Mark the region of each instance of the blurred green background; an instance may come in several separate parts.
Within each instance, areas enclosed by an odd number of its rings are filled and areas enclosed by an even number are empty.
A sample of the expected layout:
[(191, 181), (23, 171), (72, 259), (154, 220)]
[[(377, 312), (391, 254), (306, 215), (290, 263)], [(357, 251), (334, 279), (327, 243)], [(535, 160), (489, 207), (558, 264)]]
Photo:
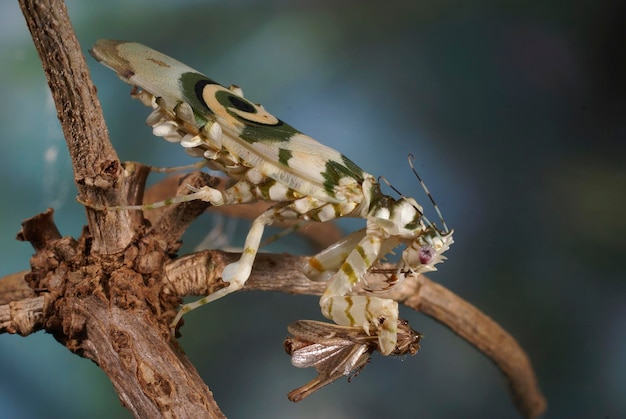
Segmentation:
[[(449, 258), (431, 277), (474, 304), (511, 332), (528, 352), (549, 403), (547, 418), (626, 418), (626, 349), (625, 252), (626, 136), (623, 2), (423, 1), (111, 1), (67, 3), (84, 52), (99, 38), (136, 40), (175, 57), (226, 85), (233, 83), (243, 87), (246, 96), (309, 135), (346, 154), (373, 175), (383, 175), (397, 188), (423, 203), (432, 220), (435, 216), (406, 162), (407, 153), (415, 153), (417, 167), (456, 234)], [(216, 397), (225, 414), (233, 418), (443, 418), (517, 418), (502, 375), (485, 357), (439, 324), (416, 312), (401, 311), (425, 337), (419, 355), (402, 360), (377, 357), (351, 384), (342, 379), (296, 405), (286, 399), (287, 392), (313, 378), (315, 371), (294, 369), (281, 348), (287, 324), (301, 318), (321, 319), (317, 298), (266, 293), (238, 293), (187, 315), (182, 343)], [(1, 180), (0, 249), (3, 261), (0, 276), (28, 268), (31, 247), (14, 239), (22, 220), (53, 206), (61, 234), (77, 236), (85, 222), (84, 209), (75, 202), (76, 191), (67, 152), (38, 58), (16, 1), (0, 3)], [(93, 418), (128, 417), (106, 377), (90, 362), (70, 354), (47, 334), (26, 337), (0, 335), (0, 418)], [(148, 110), (128, 97), (129, 87), (88, 56), (114, 144), (122, 159), (169, 167), (192, 162), (179, 147), (154, 138), (144, 123)], [(191, 251), (219, 220), (208, 216), (199, 218), (185, 238), (183, 253)], [(225, 221), (232, 246), (241, 245), (247, 223)], [(271, 250), (312, 252), (300, 238), (292, 237), (275, 245)], [(363, 224), (356, 219), (340, 223), (346, 233)]]

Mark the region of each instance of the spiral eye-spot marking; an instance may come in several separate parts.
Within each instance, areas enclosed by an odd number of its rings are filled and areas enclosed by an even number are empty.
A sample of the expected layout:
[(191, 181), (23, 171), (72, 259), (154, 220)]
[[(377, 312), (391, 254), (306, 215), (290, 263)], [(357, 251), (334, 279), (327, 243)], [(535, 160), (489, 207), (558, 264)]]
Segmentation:
[(255, 105), (244, 98), (237, 95), (219, 84), (209, 83), (205, 79), (200, 86), (195, 87), (201, 96), (200, 99), (204, 102), (205, 106), (216, 115), (225, 119), (230, 123), (236, 126), (247, 125), (251, 123), (272, 126), (278, 125), (280, 122), (277, 118), (269, 113), (262, 107)]
[(228, 97), (228, 101), (231, 103), (234, 108), (242, 112), (247, 113), (256, 113), (256, 108), (250, 103), (244, 100), (243, 99), (232, 94), (231, 93)]

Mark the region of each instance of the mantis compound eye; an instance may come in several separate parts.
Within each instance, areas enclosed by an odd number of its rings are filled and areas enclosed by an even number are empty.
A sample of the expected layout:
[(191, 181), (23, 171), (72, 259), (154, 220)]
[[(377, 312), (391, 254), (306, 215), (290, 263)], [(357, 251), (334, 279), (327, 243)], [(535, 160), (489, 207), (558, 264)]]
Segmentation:
[(403, 251), (402, 258), (407, 267), (415, 273), (423, 273), (437, 270), (435, 266), (446, 259), (443, 254), (453, 242), (452, 237), (452, 231), (444, 235), (434, 230), (432, 233), (434, 237), (430, 237), (426, 235), (419, 236)]
[(414, 241), (411, 246), (408, 246), (403, 253), (403, 260), (408, 266), (412, 270), (417, 273), (420, 273), (432, 270), (432, 263), (434, 262), (437, 255), (436, 251), (432, 246)]
[(422, 265), (426, 265), (430, 264), (435, 257), (436, 255), (436, 251), (430, 246), (423, 246), (419, 249), (418, 254), (419, 260)]

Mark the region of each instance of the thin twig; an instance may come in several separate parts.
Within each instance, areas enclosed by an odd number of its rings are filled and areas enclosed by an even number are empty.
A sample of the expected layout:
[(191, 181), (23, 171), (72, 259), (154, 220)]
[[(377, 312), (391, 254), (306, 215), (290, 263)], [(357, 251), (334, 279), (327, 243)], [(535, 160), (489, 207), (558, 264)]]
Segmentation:
[[(421, 275), (416, 277), (409, 277), (386, 293), (385, 297), (392, 298), (415, 310), (420, 311), (440, 322), (474, 346), (492, 360), (508, 379), (513, 398), (518, 408), (526, 417), (535, 418), (545, 411), (546, 403), (537, 383), (536, 377), (527, 356), (517, 342), (496, 323), (475, 307), (442, 286)], [(180, 296), (193, 295), (206, 295), (226, 285), (221, 280), (221, 272), (226, 265), (238, 259), (241, 255), (212, 250), (195, 253), (172, 261), (165, 268), (165, 287), (163, 293)], [(307, 262), (307, 257), (286, 255), (259, 254), (250, 278), (245, 285), (245, 290), (277, 291), (293, 294), (321, 295), (327, 285), (323, 282), (312, 282), (302, 274), (301, 266)], [(4, 320), (0, 306), (0, 322)], [(358, 290), (355, 294), (363, 294), (364, 290)], [(371, 276), (367, 281), (374, 282)]]
[[(536, 418), (546, 410), (546, 401), (540, 389), (532, 366), (527, 356), (515, 339), (490, 318), (475, 307), (444, 287), (430, 280), (423, 275), (409, 277), (382, 295), (400, 302), (433, 318), (467, 341), (492, 360), (507, 378), (514, 402), (525, 417)], [(222, 269), (228, 264), (238, 259), (239, 255), (217, 251), (203, 251), (174, 260), (166, 266), (166, 281), (170, 283), (163, 291), (179, 295), (206, 295), (224, 286), (220, 278)], [(323, 282), (313, 282), (303, 275), (301, 267), (307, 263), (308, 258), (299, 256), (260, 254), (257, 258), (250, 278), (246, 283), (244, 290), (277, 291), (294, 294), (321, 295), (327, 284)], [(376, 275), (370, 275), (365, 278), (367, 282), (374, 283)], [(365, 290), (355, 290), (354, 294), (364, 294)]]

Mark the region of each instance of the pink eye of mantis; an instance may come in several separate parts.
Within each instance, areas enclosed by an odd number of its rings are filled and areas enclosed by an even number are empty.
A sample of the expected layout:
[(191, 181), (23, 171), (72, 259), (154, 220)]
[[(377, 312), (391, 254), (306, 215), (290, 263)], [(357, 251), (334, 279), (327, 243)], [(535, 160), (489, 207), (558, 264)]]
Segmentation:
[(423, 265), (428, 265), (434, 258), (436, 254), (436, 251), (430, 246), (422, 246), (419, 250), (418, 254), (419, 256), (420, 263)]

